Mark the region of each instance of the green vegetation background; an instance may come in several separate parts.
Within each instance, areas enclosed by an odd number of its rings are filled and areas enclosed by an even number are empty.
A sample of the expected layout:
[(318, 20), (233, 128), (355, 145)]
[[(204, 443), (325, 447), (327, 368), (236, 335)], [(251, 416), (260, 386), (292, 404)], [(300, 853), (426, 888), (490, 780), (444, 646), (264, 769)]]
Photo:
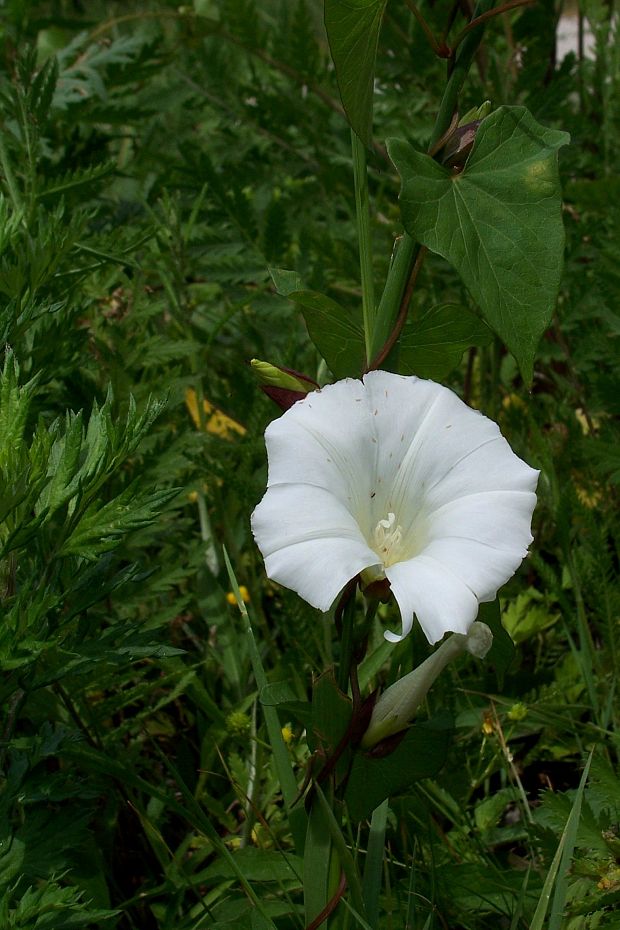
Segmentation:
[[(98, 927), (122, 930), (261, 929), (268, 913), (280, 930), (302, 927), (299, 861), (294, 857), (237, 611), (229, 603), (220, 547), (225, 544), (248, 598), (269, 679), (286, 682), (305, 701), (312, 678), (332, 660), (332, 631), (313, 609), (266, 582), (248, 518), (266, 483), (263, 429), (276, 412), (257, 388), (246, 361), (255, 356), (326, 377), (296, 307), (275, 293), (267, 267), (294, 268), (308, 285), (353, 308), (360, 302), (349, 131), (341, 112), (317, 0), (197, 0), (192, 4), (8, 0), (2, 5), (0, 71), (0, 342), (4, 358), (0, 413), (0, 927), (33, 930)], [(462, 104), (525, 104), (544, 125), (570, 131), (573, 144), (561, 153), (567, 251), (557, 314), (539, 349), (531, 392), (523, 387), (513, 360), (495, 345), (468, 352), (451, 377), (452, 386), (499, 423), (517, 452), (542, 472), (532, 555), (502, 594), (503, 621), (518, 647), (504, 671), (465, 662), (437, 683), (427, 709), (451, 711), (456, 728), (446, 767), (391, 801), (383, 907), (386, 928), (527, 929), (569, 812), (585, 755), (595, 749), (568, 887), (567, 930), (620, 926), (620, 806), (617, 684), (620, 660), (618, 560), (620, 261), (620, 38), (613, 3), (585, 0), (580, 11), (595, 40), (592, 57), (554, 57), (560, 4), (548, 0), (491, 22)], [(390, 4), (382, 33), (370, 171), (377, 281), (383, 280), (398, 222), (398, 179), (381, 142), (394, 134), (425, 147), (445, 73), (405, 5)], [(472, 306), (458, 278), (441, 258), (427, 261), (417, 289), (416, 308), (449, 300)], [(284, 713), (281, 722), (302, 783), (307, 755), (301, 723)], [(424, 658), (429, 648), (419, 632), (391, 651), (403, 673)], [(439, 33), (453, 4), (438, 0), (423, 7)], [(388, 667), (375, 662), (366, 680), (384, 683)], [(364, 850), (367, 827), (349, 840)], [(241, 875), (262, 903), (255, 909)]]

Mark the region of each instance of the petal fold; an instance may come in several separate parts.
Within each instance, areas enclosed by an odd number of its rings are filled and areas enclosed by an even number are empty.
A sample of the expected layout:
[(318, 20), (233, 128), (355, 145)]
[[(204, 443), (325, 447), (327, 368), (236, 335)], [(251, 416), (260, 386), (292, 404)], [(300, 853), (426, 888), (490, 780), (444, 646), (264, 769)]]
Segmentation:
[(387, 631), (384, 635), (390, 642), (398, 642), (411, 631), (414, 613), (431, 645), (436, 642), (447, 632), (467, 633), (478, 612), (478, 600), (470, 588), (441, 563), (428, 555), (421, 555), (409, 561), (398, 563), (385, 570), (400, 609), (402, 621), (402, 631), (400, 635)]
[(252, 515), (252, 527), (255, 538), (264, 557), (267, 574), (269, 578), (295, 591), (315, 608), (327, 611), (344, 585), (362, 570), (377, 564), (377, 555), (370, 548), (347, 509), (331, 492), (308, 485), (286, 484), (270, 487)]

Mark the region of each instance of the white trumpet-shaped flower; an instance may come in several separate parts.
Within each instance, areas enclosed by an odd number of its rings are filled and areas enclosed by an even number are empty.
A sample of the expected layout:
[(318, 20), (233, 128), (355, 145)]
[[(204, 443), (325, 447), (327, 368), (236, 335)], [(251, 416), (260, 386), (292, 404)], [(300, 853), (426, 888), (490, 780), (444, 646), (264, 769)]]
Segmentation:
[(402, 634), (385, 632), (386, 638), (396, 643), (412, 629), (414, 613), (431, 644), (450, 631), (466, 634), (476, 617), (480, 602), (493, 600), (499, 587), (515, 573), (532, 539), (530, 530), (538, 473), (515, 455), (494, 422), (466, 406), (452, 391), (434, 382), (373, 370), (361, 380), (346, 379), (307, 395), (268, 427), (265, 434), (269, 467), (267, 492), (252, 515), (252, 528), (270, 578), (295, 591), (314, 607), (327, 611), (347, 582), (364, 571), (364, 578), (387, 579), (401, 612)]

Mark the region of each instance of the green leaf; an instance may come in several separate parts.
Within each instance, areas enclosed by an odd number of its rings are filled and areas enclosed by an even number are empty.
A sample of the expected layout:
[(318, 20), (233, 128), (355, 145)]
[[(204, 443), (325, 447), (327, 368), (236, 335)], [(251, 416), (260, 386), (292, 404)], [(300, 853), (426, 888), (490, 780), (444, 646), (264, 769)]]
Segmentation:
[(495, 601), (481, 604), (479, 609), (478, 620), (488, 625), (493, 634), (493, 643), (486, 659), (495, 669), (499, 689), (502, 690), (506, 671), (514, 659), (516, 650), (512, 639), (502, 624), (499, 599)]
[[(307, 731), (308, 744), (311, 751), (322, 750), (327, 761), (333, 755), (347, 732), (352, 717), (352, 703), (349, 697), (340, 690), (335, 679), (333, 669), (329, 669), (320, 676), (314, 684), (312, 696), (312, 726)], [(337, 760), (335, 768), (337, 779), (346, 777), (351, 756), (351, 751), (348, 744)]]
[(412, 320), (406, 325), (400, 342), (399, 371), (405, 375), (414, 374), (423, 378), (442, 379), (452, 371), (459, 363), (465, 350), (474, 345), (479, 346), (487, 345), (492, 339), (492, 332), (476, 315), (456, 304), (444, 304), (430, 308), (417, 319)]
[(342, 102), (348, 119), (353, 129), (363, 142), (368, 145), (372, 135), (372, 106), (375, 66), (381, 23), (387, 0), (325, 0), (324, 12), (326, 29)]
[(298, 698), (291, 685), (288, 681), (280, 681), (269, 683), (261, 688), (259, 697), (260, 701), (263, 706), (276, 706), (285, 703), (296, 702)]
[[(286, 855), (279, 851), (246, 847), (234, 852), (234, 860), (245, 876), (248, 881), (267, 882), (300, 882), (302, 871), (302, 859), (287, 851)], [(230, 862), (219, 858), (198, 874), (201, 882), (235, 878), (237, 873)]]
[(361, 323), (361, 315), (352, 314), (335, 301), (324, 295), (304, 288), (299, 275), (295, 272), (278, 269), (270, 269), (270, 273), (278, 293), (292, 300), (300, 305), (310, 337), (336, 378), (359, 377), (363, 369), (365, 361), (365, 348), (363, 330)]
[(281, 719), (285, 719), (284, 715), (289, 715), (306, 728), (310, 726), (312, 721), (312, 706), (310, 702), (299, 700), (292, 687), (287, 681), (267, 683), (260, 691), (259, 699), (263, 707), (277, 707), (280, 712)]
[(406, 789), (419, 779), (431, 777), (444, 765), (451, 737), (452, 718), (441, 713), (431, 720), (411, 727), (398, 747), (390, 754), (382, 758), (377, 758), (368, 753), (358, 752), (355, 756), (345, 796), (349, 812), (353, 820), (360, 820), (368, 817), (383, 800)]
[(548, 926), (550, 930), (560, 930), (563, 922), (563, 912), (567, 896), (569, 870), (577, 839), (577, 834), (581, 813), (581, 807), (593, 753), (592, 751), (585, 765), (572, 807), (558, 845), (554, 858), (548, 871), (540, 897), (529, 930), (542, 930), (552, 893), (554, 894)]
[(501, 107), (482, 122), (463, 172), (453, 173), (400, 139), (388, 142), (389, 153), (401, 176), (401, 214), (406, 230), (430, 250), (443, 256), (455, 267), (481, 309), (483, 316), (515, 356), (525, 380), (531, 381), (535, 349), (552, 316), (560, 280), (564, 242), (557, 160), (558, 149), (570, 140), (566, 133), (541, 127), (524, 107)]
[(117, 546), (124, 535), (153, 523), (170, 500), (178, 494), (178, 489), (155, 491), (138, 497), (136, 487), (129, 487), (114, 499), (106, 504), (94, 503), (84, 512), (75, 529), (60, 549), (59, 556), (75, 555), (87, 559), (94, 559), (98, 554), (111, 550)]

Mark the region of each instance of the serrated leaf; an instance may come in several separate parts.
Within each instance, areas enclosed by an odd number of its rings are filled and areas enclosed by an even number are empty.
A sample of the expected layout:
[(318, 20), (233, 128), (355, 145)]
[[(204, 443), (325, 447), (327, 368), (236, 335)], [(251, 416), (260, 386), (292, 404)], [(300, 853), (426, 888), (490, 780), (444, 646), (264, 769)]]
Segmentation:
[(564, 243), (557, 159), (558, 149), (570, 140), (566, 133), (546, 128), (537, 123), (524, 107), (500, 107), (480, 124), (471, 153), (462, 172), (454, 173), (400, 139), (388, 142), (388, 151), (401, 176), (401, 214), (406, 229), (415, 239), (449, 261), (460, 274), (488, 322), (514, 355), (527, 383), (531, 381), (535, 349), (552, 316), (560, 280)]
[(23, 434), (29, 410), (34, 381), (20, 387), (18, 383), (19, 377), (19, 366), (12, 352), (9, 349), (6, 353), (4, 368), (0, 380), (0, 468), (5, 469), (10, 472), (18, 461), (23, 442)]
[[(75, 415), (71, 413), (67, 414), (65, 435), (57, 437), (50, 450), (47, 473), (49, 480), (38, 499), (36, 507), (37, 515), (46, 510), (48, 518), (79, 491), (80, 457), (82, 449), (83, 435), (82, 413)], [(55, 423), (52, 428), (57, 428)]]
[(441, 379), (450, 373), (459, 363), (465, 350), (472, 346), (486, 346), (492, 339), (492, 332), (485, 323), (467, 309), (455, 304), (443, 304), (429, 309), (418, 318), (411, 321), (405, 326), (400, 343), (399, 370), (401, 374), (414, 374), (422, 378)]
[(365, 364), (365, 351), (364, 338), (360, 315), (355, 315), (330, 298), (317, 292), (305, 289), (297, 273), (278, 269), (269, 269), (278, 293), (299, 304), (311, 339), (324, 359), (336, 378), (359, 377)]
[(59, 556), (75, 555), (87, 559), (93, 559), (99, 554), (110, 550), (117, 546), (124, 535), (153, 523), (165, 505), (178, 493), (177, 489), (154, 492), (144, 496), (139, 500), (135, 500), (136, 488), (129, 488), (108, 504), (93, 503), (82, 516), (77, 526), (60, 550)]
[(325, 0), (324, 15), (327, 34), (341, 98), (347, 117), (353, 129), (363, 142), (368, 145), (372, 136), (372, 102), (374, 83), (375, 66), (381, 23), (387, 0)]
[(47, 185), (37, 193), (38, 199), (54, 195), (65, 194), (67, 191), (90, 184), (94, 183), (108, 176), (116, 170), (116, 164), (112, 161), (107, 161), (100, 165), (95, 165), (87, 168), (65, 173), (65, 174), (49, 181)]
[(46, 118), (50, 108), (54, 92), (58, 78), (58, 63), (56, 58), (52, 57), (43, 66), (33, 80), (29, 97), (29, 102), (32, 114), (39, 123), (43, 122)]
[(447, 715), (439, 715), (432, 720), (412, 726), (398, 747), (389, 755), (383, 758), (376, 758), (367, 753), (359, 752), (355, 755), (345, 795), (348, 810), (353, 820), (360, 820), (368, 817), (383, 800), (408, 788), (417, 780), (433, 776), (444, 765), (451, 737), (452, 721)]

